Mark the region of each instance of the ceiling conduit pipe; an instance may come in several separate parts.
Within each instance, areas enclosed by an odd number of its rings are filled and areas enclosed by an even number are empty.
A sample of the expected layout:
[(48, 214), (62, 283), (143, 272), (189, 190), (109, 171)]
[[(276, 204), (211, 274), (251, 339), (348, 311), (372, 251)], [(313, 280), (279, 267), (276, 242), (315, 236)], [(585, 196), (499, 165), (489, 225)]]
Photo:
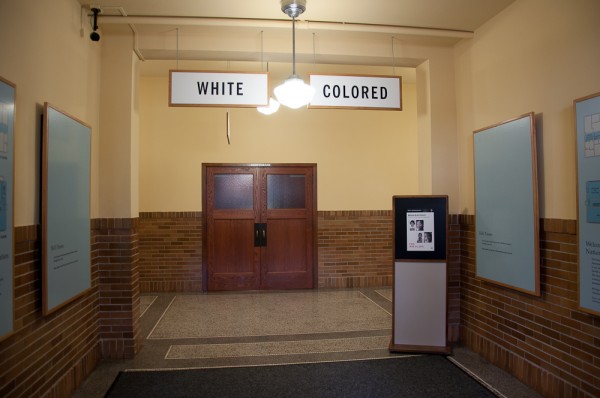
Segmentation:
[[(289, 30), (289, 21), (268, 19), (213, 18), (201, 17), (144, 16), (130, 16), (102, 16), (103, 24), (158, 25), (191, 26), (203, 26), (249, 28), (256, 28), (265, 29), (272, 28)], [(371, 33), (380, 33), (396, 35), (435, 37), (463, 39), (469, 39), (474, 37), (474, 33), (470, 31), (413, 27), (336, 22), (325, 22), (305, 20), (296, 22), (299, 29), (309, 29), (313, 31), (337, 31)]]

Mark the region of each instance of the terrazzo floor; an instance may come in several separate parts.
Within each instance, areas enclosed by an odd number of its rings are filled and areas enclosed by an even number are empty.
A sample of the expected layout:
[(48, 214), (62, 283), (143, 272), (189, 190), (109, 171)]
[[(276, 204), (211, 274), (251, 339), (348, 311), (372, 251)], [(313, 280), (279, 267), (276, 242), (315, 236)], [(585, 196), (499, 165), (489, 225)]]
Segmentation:
[[(75, 398), (103, 397), (119, 372), (128, 369), (168, 369), (252, 366), (330, 361), (341, 361), (396, 357), (404, 354), (391, 354), (388, 349), (391, 336), (392, 289), (388, 288), (366, 289), (349, 289), (264, 292), (242, 292), (199, 294), (145, 294), (140, 298), (142, 334), (144, 338), (142, 348), (133, 360), (103, 361), (74, 394)], [(464, 348), (456, 347), (449, 359), (486, 383), (501, 397), (540, 397), (536, 393), (515, 379)]]

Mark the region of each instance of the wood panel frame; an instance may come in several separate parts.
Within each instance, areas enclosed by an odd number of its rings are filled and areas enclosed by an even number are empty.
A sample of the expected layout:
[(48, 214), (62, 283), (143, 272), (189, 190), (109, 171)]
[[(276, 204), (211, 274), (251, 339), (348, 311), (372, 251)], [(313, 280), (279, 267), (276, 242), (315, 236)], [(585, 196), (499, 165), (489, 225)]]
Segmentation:
[[(503, 153), (505, 160), (500, 164), (495, 165), (494, 170), (504, 170), (509, 165), (517, 164), (519, 160), (531, 166), (528, 170), (523, 170), (522, 173), (531, 173), (531, 196), (532, 201), (530, 211), (527, 215), (529, 220), (518, 219), (531, 228), (533, 234), (529, 238), (529, 245), (523, 245), (531, 248), (533, 263), (524, 265), (533, 268), (533, 281), (525, 281), (533, 284), (533, 289), (526, 288), (507, 281), (506, 271), (500, 277), (482, 276), (479, 271), (483, 269), (481, 259), (476, 256), (476, 276), (483, 281), (512, 289), (535, 296), (540, 296), (540, 264), (539, 241), (539, 217), (538, 194), (537, 163), (536, 122), (534, 113), (530, 112), (508, 120), (474, 131), (473, 136), (473, 164), (475, 196), (476, 253), (479, 246), (479, 235), (489, 237), (488, 233), (496, 233), (492, 225), (492, 232), (477, 229), (483, 224), (483, 220), (478, 219), (478, 206), (481, 210), (482, 206), (477, 204), (484, 192), (478, 190), (478, 181), (492, 180), (497, 181), (494, 177), (486, 174), (479, 180), (477, 172), (478, 134), (491, 134), (503, 144), (515, 145), (507, 138), (507, 133), (514, 133), (520, 135), (527, 135), (531, 149), (527, 154), (525, 159), (516, 158), (515, 152)], [(493, 220), (505, 220), (509, 211), (499, 214), (504, 209), (498, 206), (494, 208)], [(513, 130), (518, 128), (518, 122), (528, 120), (527, 131)], [(515, 184), (503, 188), (504, 193), (515, 189)], [(499, 145), (495, 145), (493, 150), (497, 153), (503, 149)], [(507, 245), (508, 242), (498, 242), (498, 244)], [(511, 175), (513, 183), (516, 175)], [(514, 204), (515, 194), (511, 198)], [(496, 251), (494, 247), (489, 251)], [(485, 243), (482, 239), (481, 244)], [(507, 254), (513, 254), (506, 251)]]
[[(83, 296), (91, 289), (91, 197), (91, 153), (92, 131), (89, 125), (54, 106), (46, 102), (44, 106), (42, 141), (42, 253), (42, 307), (44, 316), (54, 312)], [(76, 189), (81, 188), (77, 185), (84, 185), (83, 192), (87, 192), (87, 227), (83, 225), (76, 225), (77, 230), (72, 230), (67, 238), (72, 239), (81, 235), (87, 243), (82, 247), (70, 245), (74, 242), (64, 242), (66, 249), (71, 251), (56, 255), (62, 258), (75, 254), (73, 249), (85, 251), (83, 260), (88, 260), (82, 265), (89, 269), (83, 272), (85, 277), (89, 271), (89, 278), (80, 278), (75, 280), (68, 286), (72, 293), (70, 297), (66, 297), (60, 302), (55, 305), (49, 306), (50, 296), (56, 292), (50, 290), (49, 281), (50, 253), (55, 248), (49, 248), (50, 242), (49, 229), (50, 225), (49, 212), (58, 212), (58, 209), (49, 207), (49, 198), (50, 190), (57, 191), (49, 183), (49, 175), (55, 171), (54, 159), (50, 159), (49, 147), (55, 143), (50, 135), (64, 133), (60, 125), (54, 124), (50, 118), (49, 112), (54, 112), (66, 121), (72, 128), (77, 130), (76, 134), (82, 133), (88, 135), (89, 146), (85, 148), (75, 148), (82, 153), (87, 153), (87, 163), (82, 165), (76, 164), (70, 164), (71, 168), (76, 168), (80, 166), (88, 167), (89, 171), (83, 184), (74, 183)], [(57, 245), (56, 250), (60, 250), (64, 248)], [(72, 192), (72, 196), (78, 196), (77, 192)], [(79, 262), (80, 256), (73, 262)], [(68, 226), (63, 225), (68, 231)], [(73, 129), (69, 133), (74, 133)]]

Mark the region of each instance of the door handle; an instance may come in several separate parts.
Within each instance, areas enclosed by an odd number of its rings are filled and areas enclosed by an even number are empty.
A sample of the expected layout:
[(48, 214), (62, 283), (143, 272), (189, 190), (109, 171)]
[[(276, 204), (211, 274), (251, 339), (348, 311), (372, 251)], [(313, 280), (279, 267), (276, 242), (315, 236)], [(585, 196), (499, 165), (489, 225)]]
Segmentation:
[(266, 223), (255, 223), (254, 226), (254, 246), (257, 247), (265, 247), (267, 244), (267, 227)]
[(254, 247), (260, 247), (261, 245), (260, 225), (259, 223), (255, 223), (254, 226)]
[(267, 245), (267, 225), (266, 223), (262, 223), (261, 226), (262, 238), (261, 242), (263, 247), (266, 247)]

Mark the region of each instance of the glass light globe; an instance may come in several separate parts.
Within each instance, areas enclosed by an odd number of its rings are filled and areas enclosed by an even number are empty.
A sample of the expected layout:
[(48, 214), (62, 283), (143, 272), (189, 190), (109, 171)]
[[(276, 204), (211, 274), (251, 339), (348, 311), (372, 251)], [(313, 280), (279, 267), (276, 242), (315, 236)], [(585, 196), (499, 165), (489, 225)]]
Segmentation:
[(280, 103), (276, 100), (274, 98), (270, 98), (267, 106), (257, 107), (257, 110), (261, 113), (266, 115), (270, 115), (276, 112), (279, 108), (280, 107)]
[(285, 82), (274, 89), (275, 96), (280, 103), (292, 109), (296, 109), (306, 105), (311, 102), (315, 94), (315, 90), (312, 86), (305, 84), (303, 80), (297, 76), (291, 75)]

